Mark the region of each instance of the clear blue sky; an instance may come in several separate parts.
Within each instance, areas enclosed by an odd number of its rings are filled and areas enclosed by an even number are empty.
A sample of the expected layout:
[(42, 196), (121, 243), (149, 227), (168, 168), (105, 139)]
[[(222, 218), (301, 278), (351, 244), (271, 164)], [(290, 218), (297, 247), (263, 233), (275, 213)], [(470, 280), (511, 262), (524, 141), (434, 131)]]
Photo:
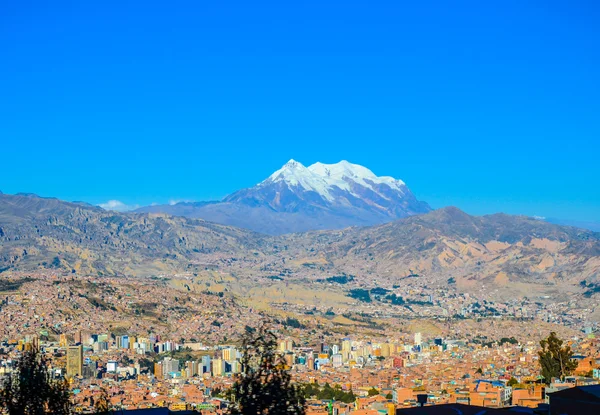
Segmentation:
[(4, 2), (0, 11), (0, 189), (6, 193), (26, 192), (94, 203), (115, 199), (134, 206), (179, 199), (203, 200), (219, 198), (237, 189), (254, 185), (292, 158), (307, 165), (317, 161), (334, 162), (344, 159), (369, 167), (377, 174), (403, 178), (418, 197), (436, 207), (453, 204), (475, 215), (499, 211), (584, 220), (600, 220), (600, 7), (596, 1), (362, 1), (246, 1), (132, 2), (124, 1)]

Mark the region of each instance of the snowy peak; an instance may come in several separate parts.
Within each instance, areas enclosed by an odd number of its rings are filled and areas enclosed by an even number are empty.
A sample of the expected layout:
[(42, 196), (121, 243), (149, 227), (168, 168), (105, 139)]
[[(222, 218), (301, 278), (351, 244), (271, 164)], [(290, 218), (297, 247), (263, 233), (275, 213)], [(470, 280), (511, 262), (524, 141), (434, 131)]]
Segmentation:
[(361, 193), (356, 186), (370, 190), (385, 198), (390, 199), (385, 194), (390, 190), (404, 194), (406, 187), (404, 182), (388, 176), (379, 177), (366, 167), (343, 160), (334, 164), (326, 164), (318, 162), (308, 167), (292, 159), (258, 186), (263, 187), (273, 183), (282, 182), (293, 188), (298, 187), (305, 191), (315, 192), (328, 201), (332, 201), (340, 191), (347, 192), (355, 197), (361, 197)]
[(293, 159), (290, 159), (282, 168), (293, 170), (294, 169), (301, 169), (306, 167), (299, 162), (298, 162)]
[(276, 171), (264, 181), (262, 183), (270, 181), (277, 181), (289, 179), (300, 176), (304, 175), (305, 176), (309, 174), (306, 167), (300, 163), (292, 159), (280, 168), (280, 169)]
[(264, 187), (276, 182), (283, 182), (289, 186), (294, 188), (299, 187), (305, 191), (314, 191), (325, 197), (328, 195), (328, 183), (320, 177), (312, 172), (300, 163), (292, 159), (281, 168), (275, 172), (264, 181), (259, 184), (259, 187)]
[(345, 160), (333, 164), (315, 163), (307, 167), (301, 163), (292, 159), (260, 183), (252, 187), (241, 189), (227, 196), (221, 202), (207, 203), (180, 203), (173, 205), (146, 208), (145, 212), (165, 212), (195, 218), (200, 218), (213, 222), (245, 228), (264, 233), (277, 234), (327, 229), (340, 229), (351, 226), (366, 226), (388, 222), (408, 216), (430, 212), (431, 208), (428, 204), (416, 198), (403, 181), (387, 176), (378, 176), (368, 168)]
[(308, 167), (308, 169), (315, 173), (325, 177), (335, 177), (340, 178), (344, 176), (355, 177), (376, 177), (372, 171), (360, 165), (350, 163), (345, 160), (339, 162), (334, 164), (326, 164), (318, 162)]
[(334, 164), (326, 164), (318, 162), (308, 167), (308, 170), (328, 180), (333, 185), (343, 188), (344, 183), (354, 182), (366, 187), (371, 187), (375, 184), (384, 184), (395, 190), (400, 190), (406, 185), (403, 181), (387, 176), (378, 177), (368, 168), (343, 160)]
[(231, 219), (231, 210), (243, 212), (243, 223), (260, 219), (269, 224), (270, 232), (280, 233), (316, 229), (332, 229), (358, 225), (362, 226), (382, 223), (416, 214), (425, 213), (431, 210), (427, 203), (417, 200), (403, 181), (387, 176), (378, 176), (367, 168), (344, 160), (334, 164), (316, 163), (307, 167), (294, 160), (290, 160), (266, 179), (254, 187), (239, 190), (223, 199), (221, 208), (216, 204), (207, 209), (214, 210), (213, 215), (222, 214)]

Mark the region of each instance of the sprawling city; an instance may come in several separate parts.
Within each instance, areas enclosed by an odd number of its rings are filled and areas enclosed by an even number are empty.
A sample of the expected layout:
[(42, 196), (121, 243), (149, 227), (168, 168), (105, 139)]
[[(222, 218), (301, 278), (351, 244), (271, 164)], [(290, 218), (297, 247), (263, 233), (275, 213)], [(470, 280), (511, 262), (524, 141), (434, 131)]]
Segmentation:
[(194, 1), (42, 2), (32, 1), (2, 3), (0, 18), (0, 415), (124, 414), (129, 415), (486, 415), (491, 414), (600, 415), (600, 77), (600, 6), (594, 2), (432, 0), (200, 2)]

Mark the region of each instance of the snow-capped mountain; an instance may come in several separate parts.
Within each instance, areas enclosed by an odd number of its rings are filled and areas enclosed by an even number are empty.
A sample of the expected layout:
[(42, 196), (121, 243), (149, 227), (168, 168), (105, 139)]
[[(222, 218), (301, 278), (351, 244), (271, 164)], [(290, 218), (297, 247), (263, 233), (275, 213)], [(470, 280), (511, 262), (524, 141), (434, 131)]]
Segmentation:
[(403, 194), (406, 186), (401, 180), (397, 180), (391, 177), (378, 177), (370, 170), (362, 166), (350, 163), (345, 160), (335, 164), (324, 164), (319, 162), (312, 165), (307, 168), (294, 160), (290, 160), (279, 170), (274, 173), (266, 180), (258, 185), (264, 187), (274, 182), (283, 181), (292, 186), (299, 186), (306, 191), (314, 191), (327, 200), (332, 201), (336, 199), (336, 194), (341, 190), (349, 193), (356, 197), (361, 197), (352, 190), (358, 185), (378, 193), (378, 185), (384, 185)]
[(362, 226), (382, 223), (416, 214), (425, 213), (431, 210), (427, 203), (418, 201), (403, 181), (387, 176), (377, 176), (370, 170), (362, 166), (343, 161), (333, 164), (316, 163), (307, 167), (296, 161), (291, 160), (282, 167), (256, 186), (238, 191), (215, 203), (185, 203), (172, 205), (154, 206), (137, 210), (144, 212), (161, 212), (178, 215), (201, 218), (219, 223), (242, 227), (261, 232), (275, 234), (321, 229), (335, 229), (358, 225)]
[[(417, 201), (403, 181), (386, 176), (378, 177), (370, 170), (362, 166), (343, 161), (335, 164), (316, 163), (307, 167), (296, 161), (291, 160), (281, 168), (255, 187), (238, 191), (225, 198), (225, 202), (242, 203), (253, 206), (264, 205), (281, 212), (297, 212), (307, 208), (333, 211), (338, 210), (346, 216), (356, 216), (359, 223), (365, 222), (369, 224), (385, 221), (385, 216), (389, 220), (429, 211), (429, 207), (426, 203)], [(383, 217), (376, 220), (373, 215)], [(358, 209), (365, 212), (352, 212)]]

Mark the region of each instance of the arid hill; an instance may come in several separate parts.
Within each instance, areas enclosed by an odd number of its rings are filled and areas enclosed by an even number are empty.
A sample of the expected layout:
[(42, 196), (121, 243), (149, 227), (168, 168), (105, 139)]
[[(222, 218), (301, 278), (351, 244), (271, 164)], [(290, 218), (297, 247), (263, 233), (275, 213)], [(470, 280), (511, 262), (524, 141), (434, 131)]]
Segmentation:
[(87, 204), (65, 202), (52, 198), (42, 198), (35, 195), (25, 194), (10, 195), (0, 194), (0, 270), (33, 270), (43, 268), (55, 268), (83, 274), (100, 275), (153, 275), (159, 273), (170, 273), (184, 270), (193, 262), (208, 255), (239, 255), (250, 253), (260, 247), (262, 240), (257, 234), (242, 229), (210, 223), (202, 220), (156, 214), (124, 214), (108, 211)]
[(522, 293), (540, 286), (551, 287), (574, 286), (585, 281), (588, 285), (600, 283), (600, 234), (572, 227), (559, 226), (527, 217), (498, 214), (479, 217), (471, 216), (452, 206), (428, 213), (373, 227), (289, 235), (283, 237), (285, 245), (290, 248), (286, 256), (303, 258), (308, 262), (317, 258), (328, 268), (365, 278), (385, 277), (391, 284), (411, 275), (418, 275), (430, 282), (445, 283), (450, 279), (460, 286), (478, 288), (483, 284), (504, 288), (506, 293), (521, 289)]
[(475, 217), (451, 207), (377, 226), (271, 236), (200, 220), (156, 214), (118, 213), (79, 203), (71, 203), (29, 195), (0, 195), (0, 268), (4, 270), (32, 270), (52, 267), (83, 274), (116, 275), (150, 275), (189, 272), (190, 268), (225, 259), (236, 262), (239, 269), (253, 270), (254, 274), (286, 272), (294, 278), (341, 273), (357, 276), (358, 280), (367, 283), (372, 280), (387, 281), (391, 284), (411, 275), (418, 276), (428, 283), (445, 284), (450, 281), (463, 288), (479, 288), (481, 284), (503, 289), (511, 294), (515, 289), (525, 291), (541, 286), (559, 289), (584, 282), (593, 289), (600, 281), (600, 234), (576, 228), (555, 225), (525, 217), (500, 214)]

